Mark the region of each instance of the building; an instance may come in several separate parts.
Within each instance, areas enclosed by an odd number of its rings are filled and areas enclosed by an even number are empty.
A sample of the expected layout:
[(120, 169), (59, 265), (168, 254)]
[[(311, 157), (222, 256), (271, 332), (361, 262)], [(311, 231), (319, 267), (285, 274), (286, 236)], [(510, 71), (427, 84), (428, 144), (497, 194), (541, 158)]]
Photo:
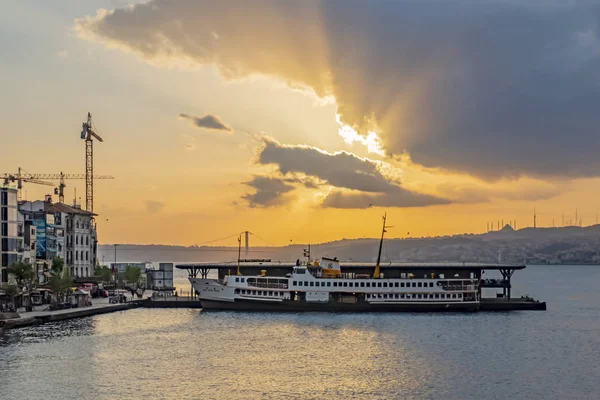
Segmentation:
[(174, 290), (173, 279), (173, 263), (159, 263), (159, 270), (147, 270), (147, 286), (149, 289), (161, 291), (170, 291)]
[(96, 214), (83, 210), (76, 206), (71, 206), (61, 203), (53, 204), (51, 196), (46, 196), (45, 201), (22, 202), (18, 208), (22, 214), (26, 230), (28, 222), (35, 227), (35, 259), (38, 266), (38, 276), (40, 275), (39, 268), (43, 268), (46, 276), (54, 257), (62, 257), (66, 266), (74, 277), (88, 277), (93, 276), (94, 269), (96, 262), (97, 236), (93, 218)]
[(23, 246), (23, 232), (18, 230), (18, 214), (17, 189), (9, 185), (2, 185), (0, 188), (0, 284), (6, 284), (8, 281), (8, 276), (7, 267), (21, 260), (19, 254), (22, 250)]

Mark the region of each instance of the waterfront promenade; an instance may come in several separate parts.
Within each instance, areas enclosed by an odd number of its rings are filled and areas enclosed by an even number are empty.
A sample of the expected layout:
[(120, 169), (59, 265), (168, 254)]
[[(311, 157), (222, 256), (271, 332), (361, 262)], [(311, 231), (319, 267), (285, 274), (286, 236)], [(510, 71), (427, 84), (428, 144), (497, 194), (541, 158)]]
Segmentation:
[(110, 304), (108, 298), (98, 299), (93, 300), (92, 306), (50, 311), (48, 309), (48, 305), (34, 307), (34, 311), (28, 312), (20, 312), (18, 318), (0, 320), (0, 329), (4, 328), (7, 329), (28, 326), (37, 325), (49, 322), (58, 321), (95, 315), (131, 309), (141, 306), (143, 300), (132, 300), (130, 296), (127, 303)]

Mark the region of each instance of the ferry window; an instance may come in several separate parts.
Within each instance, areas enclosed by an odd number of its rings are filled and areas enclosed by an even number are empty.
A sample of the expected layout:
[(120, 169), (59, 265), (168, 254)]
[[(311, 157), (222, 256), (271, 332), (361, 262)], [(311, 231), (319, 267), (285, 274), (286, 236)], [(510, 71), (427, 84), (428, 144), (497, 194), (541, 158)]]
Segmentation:
[(253, 290), (252, 293), (252, 295), (256, 295), (257, 294), (255, 290)]
[(327, 282), (327, 287), (331, 287), (331, 282)]
[(306, 281), (304, 281), (304, 286), (308, 286), (308, 282)]
[(383, 296), (384, 299), (387, 299), (388, 297), (387, 293), (386, 295), (385, 293)]
[(422, 299), (422, 295), (420, 294), (418, 294), (418, 299)]
[(439, 294), (435, 294), (435, 298), (438, 299), (439, 299)]
[(344, 287), (347, 287), (348, 285), (347, 281), (346, 283), (345, 281), (343, 284)]
[(353, 287), (353, 282), (349, 282), (349, 287)]
[(416, 287), (416, 283), (414, 282), (412, 282), (412, 287)]
[(383, 285), (383, 287), (388, 287), (388, 286), (387, 282), (384, 282)]
[(370, 287), (371, 286), (370, 282), (367, 282), (366, 285), (366, 287)]
[(434, 297), (433, 293), (432, 295), (431, 293), (429, 296), (430, 299), (433, 299)]
[(239, 278), (236, 277), (235, 280), (235, 282), (239, 282)]
[(399, 297), (399, 295), (397, 294), (395, 294), (395, 299), (398, 299)]
[(458, 296), (458, 298), (461, 298), (462, 296), (463, 295), (459, 293)]
[(269, 296), (273, 296), (273, 292), (271, 291), (269, 291)]
[(456, 299), (454, 298), (456, 298), (456, 294), (452, 294), (452, 298)]
[(420, 282), (418, 282), (418, 287), (422, 287), (422, 283)]
[(299, 274), (305, 274), (305, 269), (296, 269), (296, 273)]
[(314, 282), (310, 282), (310, 285), (311, 287), (314, 286)]
[(293, 285), (297, 285), (297, 281), (293, 281)]
[(378, 282), (377, 286), (380, 287), (382, 287), (382, 283), (380, 282)]
[(338, 282), (334, 281), (336, 282), (333, 282), (333, 286), (336, 287), (338, 286)]
[(401, 282), (400, 285), (400, 287), (405, 287), (405, 286), (404, 282)]
[(433, 282), (429, 282), (429, 287), (433, 287)]
[(401, 294), (400, 297), (402, 299), (404, 299), (404, 294)]
[(241, 278), (241, 282), (244, 283), (245, 282), (245, 278)]
[(239, 294), (239, 290), (237, 289), (235, 289), (234, 292), (235, 294)]
[(416, 294), (412, 294), (412, 299), (416, 299)]
[(397, 282), (395, 282), (394, 286), (397, 287), (399, 287), (399, 283)]
[(360, 282), (360, 287), (365, 287), (365, 282)]

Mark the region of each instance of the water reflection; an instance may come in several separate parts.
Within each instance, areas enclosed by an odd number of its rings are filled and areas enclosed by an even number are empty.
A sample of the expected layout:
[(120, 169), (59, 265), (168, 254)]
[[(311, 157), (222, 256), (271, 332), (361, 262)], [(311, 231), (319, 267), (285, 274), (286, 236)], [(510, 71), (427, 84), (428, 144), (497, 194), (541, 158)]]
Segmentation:
[[(12, 330), (0, 335), (0, 398), (13, 399), (170, 399), (251, 399), (274, 398), (310, 399), (364, 398), (375, 399), (403, 398), (408, 399), (434, 398), (465, 399), (496, 398), (597, 398), (596, 383), (600, 375), (595, 349), (600, 345), (600, 299), (593, 276), (600, 280), (600, 271), (586, 270), (585, 279), (577, 279), (572, 285), (559, 270), (538, 270), (537, 275), (530, 275), (532, 285), (520, 287), (534, 295), (540, 278), (557, 292), (539, 296), (549, 301), (550, 310), (546, 312), (455, 314), (332, 314), (316, 313), (282, 314), (244, 313), (206, 313), (196, 310), (167, 310), (139, 309), (30, 328)], [(569, 299), (574, 292), (581, 293), (577, 300)]]

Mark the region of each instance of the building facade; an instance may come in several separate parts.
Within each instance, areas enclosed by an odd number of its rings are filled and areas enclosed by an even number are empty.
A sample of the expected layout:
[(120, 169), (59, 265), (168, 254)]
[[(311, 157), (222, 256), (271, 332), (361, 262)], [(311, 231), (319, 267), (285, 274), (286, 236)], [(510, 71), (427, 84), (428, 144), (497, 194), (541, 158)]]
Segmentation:
[(88, 277), (93, 276), (96, 259), (97, 238), (93, 218), (94, 214), (76, 207), (72, 207), (62, 203), (53, 204), (50, 195), (44, 201), (24, 202), (20, 205), (19, 210), (24, 216), (25, 223), (30, 221), (35, 228), (35, 255), (36, 263), (43, 266), (45, 272), (49, 271), (53, 258), (58, 257), (63, 258), (66, 267), (74, 277)]
[(0, 187), (0, 284), (6, 284), (8, 281), (8, 276), (7, 267), (14, 263), (20, 261), (20, 254), (23, 248), (23, 231), (19, 231), (18, 216), (17, 189), (8, 185), (4, 185)]

